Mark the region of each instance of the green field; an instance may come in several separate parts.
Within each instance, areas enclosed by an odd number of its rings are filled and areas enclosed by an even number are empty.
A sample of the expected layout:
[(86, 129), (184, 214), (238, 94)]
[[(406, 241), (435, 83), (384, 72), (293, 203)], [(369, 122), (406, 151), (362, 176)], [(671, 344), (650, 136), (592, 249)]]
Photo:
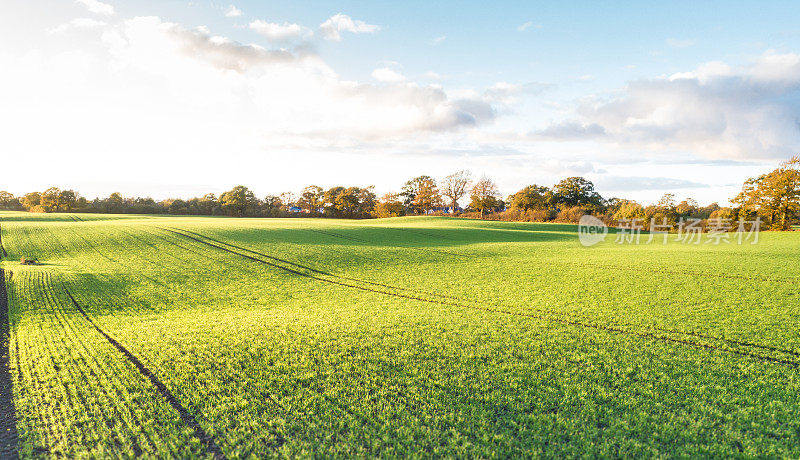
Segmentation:
[[(572, 225), (493, 222), (442, 218), (405, 218), (380, 220), (260, 219), (43, 215), (3, 212), (0, 216), (5, 257), (2, 264), (8, 301), (9, 365), (21, 457), (266, 457), (386, 457), (633, 456), (800, 457), (800, 233), (763, 233), (758, 245), (617, 245), (612, 241), (584, 249)], [(42, 265), (20, 266), (20, 257), (37, 257)]]

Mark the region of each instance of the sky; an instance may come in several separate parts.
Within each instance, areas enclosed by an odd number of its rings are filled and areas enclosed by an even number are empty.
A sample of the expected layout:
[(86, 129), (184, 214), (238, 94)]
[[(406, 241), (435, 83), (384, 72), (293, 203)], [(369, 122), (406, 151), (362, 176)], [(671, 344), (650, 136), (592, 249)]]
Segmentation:
[(407, 179), (424, 174), (440, 178), (463, 168), (493, 179), (505, 196), (531, 184), (551, 186), (568, 175), (588, 177), (604, 197), (624, 197), (650, 204), (666, 193), (725, 205), (747, 178), (770, 171), (799, 151), (800, 127), (800, 1), (542, 2), (305, 1), (5, 0), (0, 17), (0, 188), (18, 194), (54, 186), (74, 189), (91, 198), (119, 191), (127, 196), (190, 197), (246, 184), (259, 196), (299, 191), (306, 185), (374, 186), (378, 195), (399, 190)]

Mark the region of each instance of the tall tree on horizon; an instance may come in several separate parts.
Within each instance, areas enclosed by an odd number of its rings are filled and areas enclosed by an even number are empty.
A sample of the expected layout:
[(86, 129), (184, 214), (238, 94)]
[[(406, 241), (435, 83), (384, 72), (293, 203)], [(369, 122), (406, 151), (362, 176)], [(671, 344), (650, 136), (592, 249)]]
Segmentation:
[(499, 192), (496, 184), (489, 178), (485, 176), (475, 184), (471, 191), (471, 202), (470, 206), (480, 211), (481, 218), (483, 218), (485, 211), (496, 208), (499, 203)]
[(458, 206), (458, 201), (466, 195), (471, 183), (471, 172), (467, 170), (462, 170), (448, 176), (443, 180), (442, 191), (443, 196), (449, 199), (449, 202), (452, 208), (453, 213)]

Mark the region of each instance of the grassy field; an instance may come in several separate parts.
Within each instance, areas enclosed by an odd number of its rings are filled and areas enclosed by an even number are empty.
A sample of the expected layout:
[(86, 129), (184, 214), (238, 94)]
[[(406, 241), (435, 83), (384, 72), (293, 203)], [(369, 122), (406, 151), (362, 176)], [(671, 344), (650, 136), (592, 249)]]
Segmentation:
[[(515, 456), (736, 456), (799, 457), (800, 441), (800, 233), (763, 233), (758, 245), (617, 245), (612, 240), (589, 249), (579, 245), (575, 226), (428, 218), (410, 218), (363, 221), (42, 215), (0, 212), (2, 245), (7, 253), (1, 264), (8, 302), (8, 377), (12, 385), (16, 432), (4, 435), (18, 443), (21, 456), (285, 457), (420, 456), (500, 457)], [(38, 258), (42, 266), (20, 266), (22, 256)]]

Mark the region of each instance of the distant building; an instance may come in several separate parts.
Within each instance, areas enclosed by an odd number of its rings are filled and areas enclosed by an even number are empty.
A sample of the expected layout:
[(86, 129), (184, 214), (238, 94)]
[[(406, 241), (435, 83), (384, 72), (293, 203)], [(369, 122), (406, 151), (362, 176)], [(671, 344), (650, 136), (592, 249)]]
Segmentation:
[(463, 208), (459, 207), (452, 208), (454, 207), (450, 206), (442, 206), (440, 207), (436, 207), (427, 212), (429, 213), (427, 214), (432, 214), (438, 212), (449, 214), (453, 214), (456, 212), (463, 212)]

